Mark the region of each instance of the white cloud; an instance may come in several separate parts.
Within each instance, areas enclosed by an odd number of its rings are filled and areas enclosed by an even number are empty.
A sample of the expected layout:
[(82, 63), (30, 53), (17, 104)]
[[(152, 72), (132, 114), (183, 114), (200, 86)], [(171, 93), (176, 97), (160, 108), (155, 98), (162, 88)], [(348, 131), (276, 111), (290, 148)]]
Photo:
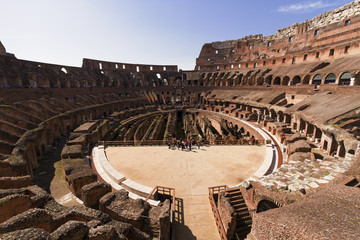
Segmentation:
[(299, 12), (307, 12), (312, 11), (318, 9), (320, 9), (335, 5), (335, 3), (330, 3), (326, 2), (326, 3), (321, 0), (319, 1), (311, 2), (307, 2), (294, 4), (282, 6), (279, 7), (277, 11), (280, 12), (294, 13)]

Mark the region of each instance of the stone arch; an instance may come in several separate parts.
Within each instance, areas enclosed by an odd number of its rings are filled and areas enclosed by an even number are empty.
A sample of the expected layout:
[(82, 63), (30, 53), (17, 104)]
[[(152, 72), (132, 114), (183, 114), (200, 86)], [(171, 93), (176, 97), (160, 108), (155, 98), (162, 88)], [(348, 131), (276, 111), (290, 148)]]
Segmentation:
[(350, 74), (352, 73), (346, 72), (345, 72), (341, 74), (339, 80), (339, 85), (350, 85), (352, 75)]
[(301, 79), (300, 76), (297, 75), (293, 77), (291, 83), (291, 85), (297, 86), (296, 85), (301, 83)]
[(235, 81), (235, 85), (238, 86), (240, 86), (242, 81), (243, 75), (244, 74), (241, 74), (237, 76)]
[(49, 82), (50, 84), (50, 88), (57, 88), (61, 87), (60, 84), (60, 82), (55, 78), (50, 78)]
[(302, 83), (303, 84), (309, 84), (310, 83), (310, 79), (311, 79), (310, 75), (307, 75), (303, 78)]
[(286, 76), (282, 79), (281, 84), (282, 86), (286, 86), (289, 85), (290, 79), (290, 77)]
[(324, 84), (335, 84), (336, 80), (336, 75), (333, 73), (329, 73), (325, 78)]
[(257, 77), (256, 84), (256, 85), (260, 86), (264, 84), (264, 78), (263, 77), (259, 77), (258, 79)]
[(322, 75), (320, 74), (316, 74), (313, 78), (312, 80), (312, 84), (320, 85), (322, 80)]
[(265, 84), (267, 85), (271, 85), (271, 82), (273, 78), (273, 75), (270, 75), (266, 77), (265, 80)]
[(276, 79), (273, 79), (272, 85), (280, 85), (280, 82), (281, 80), (279, 76), (278, 76), (276, 77), (274, 78)]

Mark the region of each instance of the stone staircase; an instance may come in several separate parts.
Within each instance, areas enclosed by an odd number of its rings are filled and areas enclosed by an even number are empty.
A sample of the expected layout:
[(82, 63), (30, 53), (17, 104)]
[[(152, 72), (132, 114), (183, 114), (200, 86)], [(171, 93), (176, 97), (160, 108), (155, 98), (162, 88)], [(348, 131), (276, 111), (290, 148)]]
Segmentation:
[(245, 239), (248, 234), (250, 233), (252, 224), (252, 219), (251, 217), (247, 206), (241, 192), (239, 188), (231, 188), (225, 190), (225, 196), (229, 201), (231, 205), (234, 209), (236, 213), (236, 221), (235, 240), (240, 239)]
[(150, 225), (150, 232), (153, 238), (153, 239), (157, 240), (155, 239), (160, 239), (160, 226), (158, 225)]

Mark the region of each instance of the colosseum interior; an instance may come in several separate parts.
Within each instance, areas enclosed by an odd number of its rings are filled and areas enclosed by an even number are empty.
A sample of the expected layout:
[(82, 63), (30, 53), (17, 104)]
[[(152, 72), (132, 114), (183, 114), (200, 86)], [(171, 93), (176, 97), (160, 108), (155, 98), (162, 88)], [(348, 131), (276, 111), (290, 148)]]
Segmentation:
[[(202, 46), (194, 71), (183, 71), (172, 65), (147, 65), (84, 59), (81, 67), (72, 67), (18, 59), (0, 44), (0, 239), (238, 239), (360, 239), (360, 1), (355, 1), (342, 7), (279, 30), (275, 35), (253, 35), (230, 41), (207, 43)], [(192, 171), (186, 178), (191, 189), (184, 186), (185, 177), (171, 181), (182, 169), (175, 164), (185, 159), (172, 159), (173, 153), (194, 158), (187, 168)], [(193, 149), (179, 150), (175, 139), (193, 140)], [(155, 150), (169, 155), (165, 162)], [(120, 160), (115, 167), (114, 157)], [(242, 156), (248, 165), (242, 165)]]

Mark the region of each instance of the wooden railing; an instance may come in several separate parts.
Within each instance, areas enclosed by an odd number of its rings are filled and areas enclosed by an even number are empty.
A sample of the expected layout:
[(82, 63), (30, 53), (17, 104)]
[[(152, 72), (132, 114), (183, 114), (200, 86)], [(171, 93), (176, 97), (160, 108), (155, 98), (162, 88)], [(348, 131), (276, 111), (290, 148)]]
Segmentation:
[(226, 189), (229, 187), (226, 185), (220, 185), (222, 186), (218, 186), (210, 187), (208, 188), (209, 192), (209, 199), (210, 203), (214, 216), (218, 230), (221, 240), (227, 240), (227, 238), (225, 230), (221, 219), (215, 202), (214, 195), (215, 194), (219, 194), (220, 192), (221, 191)]
[(250, 140), (242, 138), (243, 139), (233, 140), (210, 140), (209, 143), (211, 145), (264, 145), (265, 142), (264, 139), (255, 140), (253, 143), (251, 140)]
[(151, 192), (147, 197), (145, 200), (146, 201), (151, 198), (154, 194), (156, 191), (159, 194), (172, 196), (172, 210), (174, 213), (175, 209), (175, 199), (176, 201), (175, 192), (175, 188), (166, 187), (160, 186), (155, 186), (153, 190)]

